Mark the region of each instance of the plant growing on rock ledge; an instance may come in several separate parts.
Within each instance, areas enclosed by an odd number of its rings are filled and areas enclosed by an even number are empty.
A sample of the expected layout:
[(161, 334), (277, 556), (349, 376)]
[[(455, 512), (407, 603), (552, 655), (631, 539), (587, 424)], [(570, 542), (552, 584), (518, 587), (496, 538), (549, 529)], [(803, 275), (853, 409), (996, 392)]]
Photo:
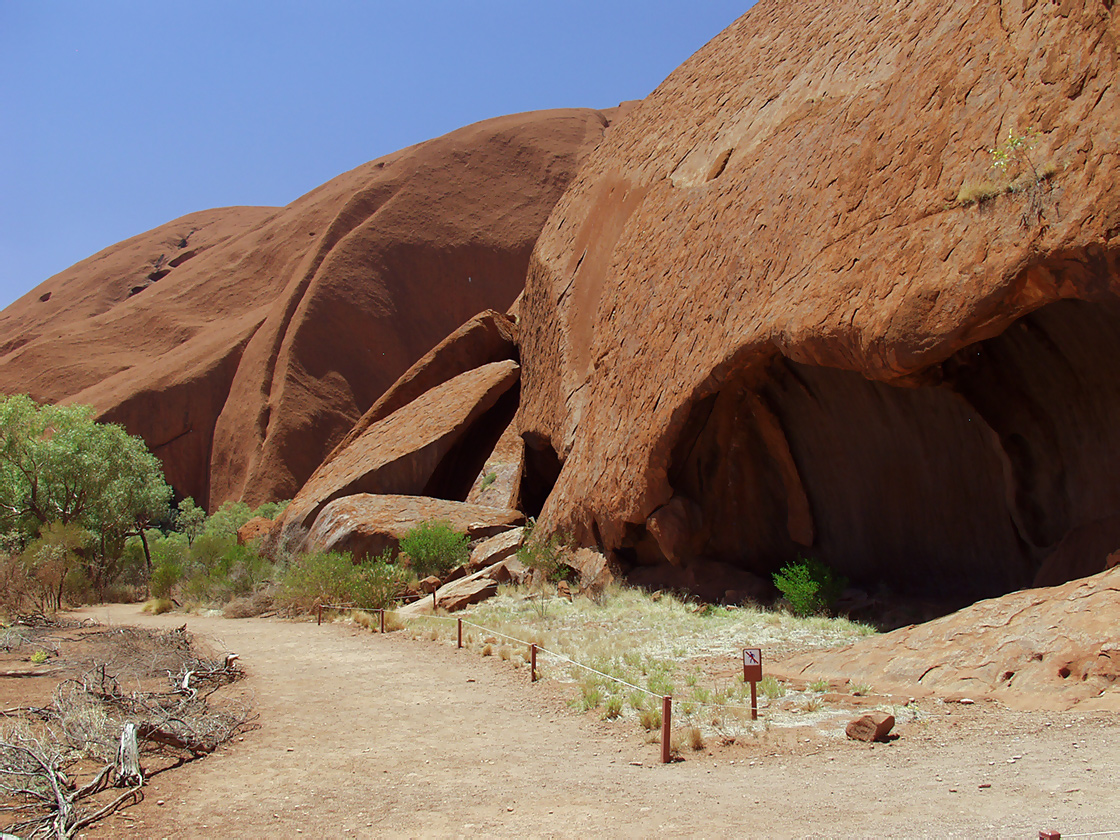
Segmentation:
[(962, 206), (984, 203), (1005, 194), (1022, 193), (1028, 198), (1028, 205), (1020, 220), (1022, 226), (1028, 227), (1039, 222), (1043, 216), (1046, 185), (1049, 179), (1059, 171), (1059, 167), (1051, 162), (1039, 167), (1029, 152), (1036, 146), (1041, 135), (1037, 129), (1029, 128), (1021, 135), (1009, 128), (1007, 138), (1000, 144), (988, 150), (991, 163), (990, 167), (997, 175), (995, 180), (984, 179), (978, 182), (965, 182), (957, 195), (956, 204)]

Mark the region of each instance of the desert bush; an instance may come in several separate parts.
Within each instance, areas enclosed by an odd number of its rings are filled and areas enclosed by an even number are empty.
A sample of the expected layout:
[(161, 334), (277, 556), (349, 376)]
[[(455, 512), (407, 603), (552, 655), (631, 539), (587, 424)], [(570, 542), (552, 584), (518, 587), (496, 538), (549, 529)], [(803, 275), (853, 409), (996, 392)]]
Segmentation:
[(517, 552), (518, 559), (527, 567), (547, 581), (556, 582), (569, 579), (574, 572), (566, 562), (568, 550), (565, 540), (559, 534), (553, 534), (546, 537), (537, 531), (535, 520), (531, 519), (525, 527), (525, 535), (523, 543)]
[(273, 608), (275, 599), (271, 590), (263, 589), (250, 595), (235, 598), (225, 605), (223, 612), (224, 617), (233, 619), (255, 617), (269, 611)]
[(801, 617), (823, 613), (834, 604), (848, 583), (846, 578), (835, 575), (831, 569), (818, 559), (812, 558), (801, 558), (797, 562), (787, 564), (778, 572), (773, 575), (773, 582), (789, 603), (792, 613)]
[(389, 607), (404, 589), (405, 577), (403, 570), (389, 562), (388, 552), (376, 560), (355, 564), (348, 553), (334, 552), (318, 552), (305, 555), (290, 566), (280, 578), (277, 599), (279, 605), (293, 612), (309, 612), (317, 603), (347, 605), (369, 609), (383, 609)]
[(469, 560), (469, 540), (466, 535), (456, 532), (449, 522), (443, 521), (423, 522), (407, 532), (400, 540), (400, 550), (408, 556), (413, 571), (417, 577), (422, 578), (432, 575), (441, 576)]
[(170, 611), (175, 608), (173, 602), (167, 598), (153, 598), (144, 604), (141, 611), (148, 614), (159, 615)]

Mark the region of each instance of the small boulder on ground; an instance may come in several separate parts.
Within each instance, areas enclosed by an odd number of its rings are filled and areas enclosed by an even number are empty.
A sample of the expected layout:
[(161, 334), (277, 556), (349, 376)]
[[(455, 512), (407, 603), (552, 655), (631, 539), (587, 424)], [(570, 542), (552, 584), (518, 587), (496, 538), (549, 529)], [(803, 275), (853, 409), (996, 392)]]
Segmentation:
[(438, 589), (443, 584), (438, 576), (431, 575), (419, 581), (419, 588), (422, 594), (430, 594)]
[(895, 723), (895, 716), (879, 711), (874, 711), (862, 715), (849, 722), (846, 728), (846, 735), (850, 739), (868, 742), (885, 742)]

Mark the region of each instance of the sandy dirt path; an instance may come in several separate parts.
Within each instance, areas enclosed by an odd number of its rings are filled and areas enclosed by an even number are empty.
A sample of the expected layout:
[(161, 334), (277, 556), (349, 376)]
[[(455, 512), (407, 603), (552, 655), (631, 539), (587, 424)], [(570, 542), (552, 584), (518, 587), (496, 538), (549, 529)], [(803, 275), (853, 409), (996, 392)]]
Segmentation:
[(141, 615), (136, 606), (110, 606), (79, 613), (103, 621), (160, 627), (186, 626), (218, 647), (239, 653), (248, 675), (241, 685), (255, 692), (260, 728), (208, 758), (153, 778), (142, 803), (100, 824), (88, 837), (473, 837), (648, 837), (658, 835), (710, 837), (1037, 837), (1039, 828), (1058, 828), (1065, 834), (1120, 828), (1120, 728), (1110, 716), (1014, 713), (986, 704), (970, 706), (931, 704), (923, 720), (900, 727), (897, 742), (873, 746), (802, 732), (775, 733), (756, 742), (687, 755), (684, 761), (665, 766), (632, 724), (607, 724), (567, 709), (555, 684), (529, 684), (527, 671), (435, 642), (409, 640), (401, 634), (378, 636), (346, 626), (273, 620)]

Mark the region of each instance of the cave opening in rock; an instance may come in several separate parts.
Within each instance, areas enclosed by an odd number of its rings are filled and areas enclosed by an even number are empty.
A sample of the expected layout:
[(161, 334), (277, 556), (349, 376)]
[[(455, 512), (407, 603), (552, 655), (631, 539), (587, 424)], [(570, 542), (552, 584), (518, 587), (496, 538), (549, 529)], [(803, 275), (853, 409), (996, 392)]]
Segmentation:
[(1120, 405), (1120, 305), (1111, 299), (1104, 302), (1060, 301), (1017, 320), (1000, 335), (965, 348), (924, 374), (922, 387), (902, 387), (869, 380), (857, 373), (774, 359), (765, 371), (744, 371), (693, 407), (673, 450), (668, 476), (674, 499), (635, 530), (623, 555), (642, 568), (660, 564), (668, 578), (703, 579), (706, 569), (744, 569), (766, 579), (783, 564), (804, 555), (818, 557), (866, 591), (937, 600), (949, 607), (1032, 585), (1052, 584), (1104, 569), (1107, 557), (1120, 543)]
[(521, 478), (519, 503), (518, 508), (529, 517), (538, 517), (560, 474), (562, 464), (555, 450), (547, 439), (537, 434), (527, 433), (522, 436), (525, 444), (523, 473)]

